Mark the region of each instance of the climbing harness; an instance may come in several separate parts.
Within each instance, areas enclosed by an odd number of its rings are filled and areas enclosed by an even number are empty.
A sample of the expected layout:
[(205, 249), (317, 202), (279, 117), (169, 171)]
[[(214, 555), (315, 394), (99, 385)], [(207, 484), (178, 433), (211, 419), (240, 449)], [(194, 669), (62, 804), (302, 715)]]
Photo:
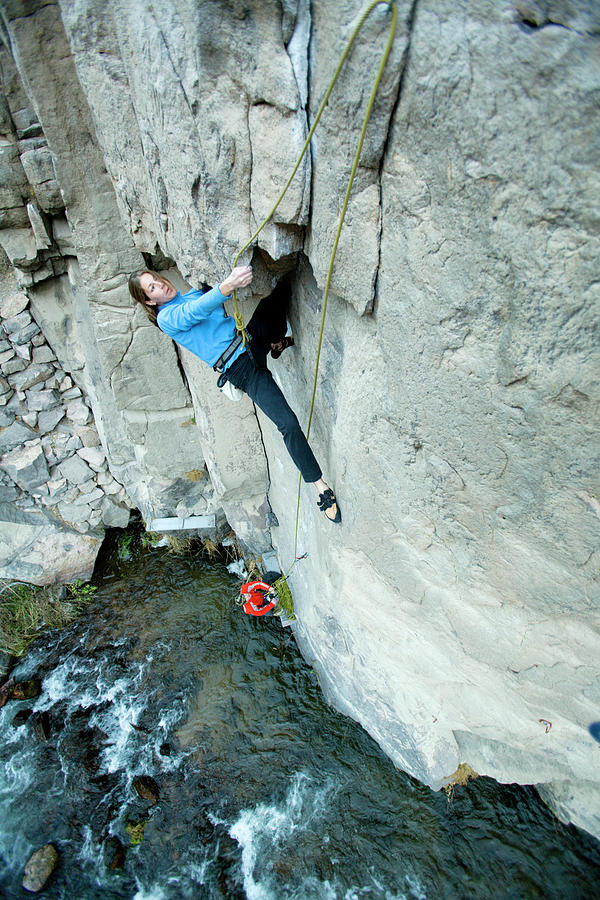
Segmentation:
[(231, 358), (235, 352), (243, 342), (243, 335), (238, 332), (229, 345), (217, 360), (213, 366), (214, 371), (220, 374), (224, 373), (224, 368), (226, 364)]
[[(250, 247), (273, 216), (286, 193), (310, 144), (313, 135), (346, 60), (363, 25), (375, 8), (384, 3), (392, 14), (387, 41), (372, 88), (363, 119), (359, 138), (339, 219), (329, 263), (322, 303), (322, 312), (316, 359), (312, 394), (306, 435), (309, 439), (314, 408), (327, 304), (335, 259), (352, 188), (376, 96), (394, 40), (397, 21), (397, 13), (396, 0), (372, 0), (361, 16), (344, 50), (324, 95), (297, 161), (284, 187), (270, 212), (246, 244), (239, 251), (232, 265), (236, 266), (242, 254)], [(234, 316), (237, 330), (241, 334), (244, 346), (248, 338), (243, 319), (238, 307), (237, 293), (234, 289), (233, 294), (235, 311)], [(294, 564), (299, 558), (297, 552), (301, 483), (299, 476), (296, 512), (294, 551)]]

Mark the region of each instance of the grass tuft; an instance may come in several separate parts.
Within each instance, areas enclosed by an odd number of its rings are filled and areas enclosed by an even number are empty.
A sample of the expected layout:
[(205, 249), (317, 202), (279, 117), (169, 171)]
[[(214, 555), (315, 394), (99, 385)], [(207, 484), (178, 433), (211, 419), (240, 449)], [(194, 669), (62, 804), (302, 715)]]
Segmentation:
[(31, 642), (43, 628), (62, 628), (74, 621), (93, 598), (96, 587), (78, 581), (69, 586), (54, 585), (42, 587), (20, 582), (5, 582), (0, 582), (0, 650), (17, 657), (22, 656)]

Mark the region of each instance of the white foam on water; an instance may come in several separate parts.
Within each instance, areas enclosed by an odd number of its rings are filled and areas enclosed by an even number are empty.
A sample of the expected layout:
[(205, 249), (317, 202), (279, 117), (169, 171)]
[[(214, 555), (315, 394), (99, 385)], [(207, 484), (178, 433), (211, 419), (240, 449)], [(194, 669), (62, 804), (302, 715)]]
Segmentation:
[(28, 761), (28, 756), (31, 760), (35, 760), (35, 750), (30, 750), (20, 754), (16, 754), (7, 760), (0, 774), (0, 795), (6, 795), (12, 798), (17, 798), (29, 786), (32, 781), (34, 776), (33, 763)]
[(256, 863), (259, 857), (268, 859), (276, 848), (292, 837), (296, 831), (308, 829), (325, 810), (335, 790), (334, 782), (330, 779), (320, 787), (315, 787), (314, 779), (303, 773), (296, 773), (283, 804), (279, 806), (262, 804), (251, 810), (243, 810), (237, 820), (229, 829), (230, 836), (236, 840), (242, 849), (242, 872), (244, 888), (248, 900), (277, 900), (277, 895), (264, 877), (262, 881), (255, 878)]
[[(229, 835), (238, 842), (242, 852), (241, 865), (244, 889), (248, 900), (350, 900), (410, 900), (426, 900), (426, 894), (417, 877), (405, 873), (399, 874), (408, 890), (391, 890), (386, 888), (383, 878), (372, 871), (367, 884), (343, 888), (337, 881), (321, 880), (312, 875), (301, 878), (295, 885), (288, 880), (283, 886), (269, 865), (269, 861), (288, 844), (293, 849), (293, 841), (300, 832), (317, 829), (317, 821), (324, 816), (336, 792), (336, 783), (331, 779), (318, 786), (312, 777), (302, 773), (296, 773), (283, 803), (279, 805), (262, 804), (253, 809), (243, 810), (236, 821), (229, 828)], [(208, 816), (215, 825), (222, 822), (215, 816)]]
[[(427, 896), (425, 890), (416, 876), (406, 875), (405, 880), (409, 888), (410, 894), (415, 900), (427, 900)], [(393, 900), (393, 898), (389, 899)]]
[(427, 900), (425, 891), (416, 877), (406, 874), (403, 875), (404, 881), (408, 887), (408, 894), (403, 891), (392, 891), (386, 888), (380, 877), (378, 879), (372, 870), (370, 883), (361, 887), (354, 886), (346, 890), (343, 896), (343, 900), (361, 900), (361, 898), (366, 897), (370, 900), (375, 897), (381, 900), (409, 900), (410, 897), (414, 900)]
[(141, 886), (139, 881), (136, 877), (137, 892), (133, 895), (132, 900), (167, 900), (167, 896), (160, 885), (153, 885), (148, 888)]
[[(209, 881), (212, 860), (208, 858), (209, 850), (205, 848), (202, 861), (182, 858), (177, 863), (178, 874), (170, 876), (167, 880), (168, 885), (177, 889), (177, 900), (198, 900), (198, 887), (206, 885)], [(194, 853), (196, 848), (190, 848), (190, 854)], [(175, 895), (169, 892), (170, 897)]]

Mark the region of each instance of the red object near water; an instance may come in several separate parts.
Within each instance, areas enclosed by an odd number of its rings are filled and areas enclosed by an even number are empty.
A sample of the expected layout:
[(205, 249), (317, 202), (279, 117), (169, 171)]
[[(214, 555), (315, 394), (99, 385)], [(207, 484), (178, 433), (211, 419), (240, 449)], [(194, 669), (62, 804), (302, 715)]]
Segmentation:
[(277, 598), (273, 591), (272, 586), (264, 582), (258, 581), (243, 584), (240, 591), (243, 598), (247, 598), (242, 607), (245, 613), (255, 616), (261, 616), (271, 611), (275, 606), (277, 602)]

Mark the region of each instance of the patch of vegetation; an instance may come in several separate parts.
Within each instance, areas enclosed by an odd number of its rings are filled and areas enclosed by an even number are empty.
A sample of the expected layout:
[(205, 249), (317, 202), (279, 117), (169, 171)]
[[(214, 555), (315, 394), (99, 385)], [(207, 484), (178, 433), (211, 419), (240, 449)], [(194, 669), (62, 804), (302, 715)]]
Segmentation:
[(461, 763), (456, 770), (448, 779), (446, 784), (442, 788), (445, 792), (448, 798), (448, 805), (452, 802), (456, 786), (464, 787), (471, 780), (480, 777), (479, 775), (472, 767), (465, 763)]
[(78, 615), (88, 603), (89, 604), (94, 597), (97, 587), (89, 583), (84, 583), (80, 580), (76, 580), (74, 583), (67, 586), (67, 594), (70, 605), (74, 608)]
[(134, 534), (125, 530), (118, 538), (117, 547), (118, 556), (121, 561), (127, 561), (131, 559), (132, 551), (132, 547), (134, 539)]
[(61, 585), (54, 585), (41, 587), (21, 582), (0, 581), (0, 649), (13, 656), (19, 657), (23, 654), (31, 642), (43, 628), (62, 628), (74, 621), (93, 598), (96, 587), (78, 581), (66, 588)]
[(296, 620), (294, 609), (292, 594), (286, 579), (283, 575), (274, 582), (273, 586), (279, 598), (278, 608), (280, 608), (284, 611), (287, 618), (292, 621)]
[(130, 838), (131, 846), (136, 846), (140, 844), (144, 835), (144, 830), (148, 820), (142, 820), (138, 822), (129, 822), (124, 826)]
[(183, 536), (167, 534), (168, 546), (168, 552), (178, 556), (192, 555), (201, 549), (202, 542), (197, 538), (192, 536), (184, 537)]
[(161, 536), (154, 532), (142, 532), (140, 540), (141, 545), (143, 549), (146, 549), (156, 547), (161, 540)]

